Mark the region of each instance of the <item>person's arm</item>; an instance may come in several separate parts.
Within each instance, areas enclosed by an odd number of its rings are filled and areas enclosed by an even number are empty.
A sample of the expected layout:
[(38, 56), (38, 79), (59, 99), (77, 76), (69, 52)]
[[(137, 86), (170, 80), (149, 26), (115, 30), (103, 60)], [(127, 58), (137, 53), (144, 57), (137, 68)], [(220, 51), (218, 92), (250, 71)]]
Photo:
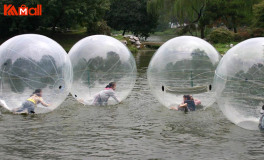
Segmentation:
[(39, 100), (42, 105), (46, 107), (50, 106), (50, 104), (45, 103), (43, 99), (41, 97)]
[(120, 103), (120, 100), (116, 97), (115, 92), (111, 92), (110, 96), (114, 99), (115, 99), (116, 102)]
[(189, 105), (186, 103), (179, 105), (179, 107), (187, 107)]

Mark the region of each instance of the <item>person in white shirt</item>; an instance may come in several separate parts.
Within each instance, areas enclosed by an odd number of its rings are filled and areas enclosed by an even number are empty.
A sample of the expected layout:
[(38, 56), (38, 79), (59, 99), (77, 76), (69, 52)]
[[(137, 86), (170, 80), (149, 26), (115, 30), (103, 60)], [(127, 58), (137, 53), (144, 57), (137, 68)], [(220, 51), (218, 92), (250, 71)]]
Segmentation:
[(115, 94), (116, 84), (115, 82), (112, 82), (108, 84), (105, 88), (105, 89), (96, 94), (95, 96), (92, 104), (94, 105), (101, 106), (106, 106), (108, 104), (108, 100), (111, 96), (117, 103), (120, 103), (120, 101), (116, 96)]

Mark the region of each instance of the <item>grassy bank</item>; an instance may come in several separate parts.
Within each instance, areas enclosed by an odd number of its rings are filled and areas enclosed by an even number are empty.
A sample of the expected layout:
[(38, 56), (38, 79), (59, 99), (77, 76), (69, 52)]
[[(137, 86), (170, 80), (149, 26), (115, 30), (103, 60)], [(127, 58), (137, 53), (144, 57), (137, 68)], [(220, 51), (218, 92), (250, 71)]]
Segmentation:
[(137, 50), (136, 46), (132, 45), (128, 38), (125, 38), (121, 35), (114, 35), (116, 36), (112, 36), (117, 39), (119, 39), (117, 40), (124, 42), (122, 41), (126, 41), (127, 42), (127, 46), (132, 53), (134, 54), (138, 52), (138, 48)]
[(223, 43), (213, 44), (213, 45), (220, 54), (223, 55), (231, 48), (230, 45), (231, 44), (235, 45), (239, 43), (237, 42), (230, 42), (232, 43), (221, 44)]

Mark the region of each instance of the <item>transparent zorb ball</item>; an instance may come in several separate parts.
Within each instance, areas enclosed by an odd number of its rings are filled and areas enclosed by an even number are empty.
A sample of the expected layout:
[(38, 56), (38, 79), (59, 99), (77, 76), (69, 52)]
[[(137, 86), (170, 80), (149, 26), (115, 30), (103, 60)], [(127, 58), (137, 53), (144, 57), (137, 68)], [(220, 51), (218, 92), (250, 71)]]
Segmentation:
[[(96, 94), (103, 90), (111, 82), (116, 82), (116, 88), (115, 92), (117, 97), (120, 101), (124, 100), (130, 93), (133, 88), (135, 83), (137, 70), (135, 60), (133, 56), (126, 46), (122, 43), (116, 39), (108, 36), (100, 35), (93, 35), (85, 38), (76, 43), (71, 49), (69, 53), (70, 58), (73, 66), (73, 86), (71, 92), (74, 98), (87, 105), (92, 105), (93, 100)], [(116, 104), (117, 102), (110, 98), (108, 104)]]
[(213, 46), (207, 42), (199, 38), (190, 36), (181, 36), (170, 40), (161, 46), (152, 58), (148, 68), (148, 79), (149, 85), (153, 94), (159, 101), (163, 105), (169, 108), (175, 106), (177, 106), (183, 102), (183, 95), (192, 95), (194, 99), (199, 99), (202, 106), (207, 107), (215, 102), (215, 95), (212, 90), (212, 86), (214, 77), (215, 70), (217, 66), (220, 59), (220, 56)]
[(41, 35), (33, 34), (26, 34), (13, 37), (5, 42), (0, 46), (0, 105), (11, 111), (17, 108), (21, 107), (22, 103), (28, 99), (36, 89), (41, 89), (43, 93), (43, 100), (51, 106), (45, 107), (40, 104), (39, 103), (35, 109), (35, 113), (43, 113), (51, 111), (58, 107), (65, 99), (69, 93), (72, 81), (72, 68), (70, 60), (66, 52), (60, 45), (50, 38)]
[(242, 42), (238, 44), (229, 50), (222, 59), (219, 64), (216, 71), (214, 83), (214, 88), (216, 92), (217, 103), (224, 114), (230, 121), (239, 126), (246, 129), (253, 130), (257, 130), (259, 121), (260, 114), (260, 110), (264, 102), (264, 38), (254, 38)]

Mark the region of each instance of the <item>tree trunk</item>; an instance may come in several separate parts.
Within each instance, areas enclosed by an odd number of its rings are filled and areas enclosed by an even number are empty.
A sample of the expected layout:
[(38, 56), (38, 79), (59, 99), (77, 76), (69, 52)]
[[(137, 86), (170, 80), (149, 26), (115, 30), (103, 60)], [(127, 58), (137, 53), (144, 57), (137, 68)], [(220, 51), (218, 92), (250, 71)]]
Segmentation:
[(204, 39), (205, 37), (205, 27), (203, 26), (201, 26), (201, 38)]
[(234, 33), (237, 33), (237, 27), (235, 25), (234, 29)]
[(237, 33), (237, 22), (236, 24), (237, 21), (235, 17), (232, 17), (232, 24), (234, 32), (235, 33)]
[(123, 35), (124, 36), (126, 32), (126, 28), (125, 30), (124, 28), (122, 36)]
[(53, 35), (54, 35), (56, 31), (56, 27), (60, 20), (64, 14), (64, 10), (61, 10), (61, 11), (58, 17), (55, 18), (53, 22), (52, 27), (51, 37), (53, 37)]
[(190, 27), (188, 31), (191, 35), (192, 36), (193, 36), (193, 32), (192, 34), (191, 29)]
[(52, 27), (52, 35), (54, 35), (56, 27), (56, 24), (58, 23), (55, 22)]

